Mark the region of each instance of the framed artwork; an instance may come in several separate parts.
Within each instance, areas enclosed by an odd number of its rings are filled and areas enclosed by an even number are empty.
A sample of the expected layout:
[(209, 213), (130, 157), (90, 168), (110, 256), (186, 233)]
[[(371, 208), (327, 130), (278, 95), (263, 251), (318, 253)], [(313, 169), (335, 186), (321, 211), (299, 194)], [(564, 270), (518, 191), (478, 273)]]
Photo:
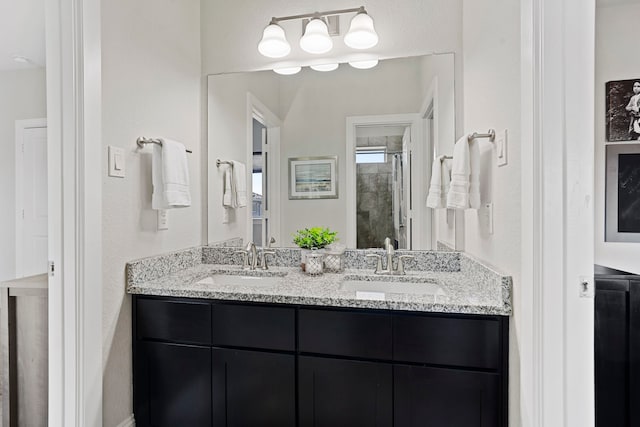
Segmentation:
[(338, 198), (338, 193), (337, 156), (327, 156), (323, 157), (309, 157), (289, 158), (288, 164), (289, 178), (289, 199), (293, 200), (298, 199), (321, 199)]
[(640, 78), (629, 80), (611, 81), (606, 83), (606, 133), (607, 141), (611, 142), (628, 141), (640, 141)]
[(625, 144), (623, 145), (606, 145), (606, 198), (605, 221), (605, 242), (640, 242), (640, 144)]

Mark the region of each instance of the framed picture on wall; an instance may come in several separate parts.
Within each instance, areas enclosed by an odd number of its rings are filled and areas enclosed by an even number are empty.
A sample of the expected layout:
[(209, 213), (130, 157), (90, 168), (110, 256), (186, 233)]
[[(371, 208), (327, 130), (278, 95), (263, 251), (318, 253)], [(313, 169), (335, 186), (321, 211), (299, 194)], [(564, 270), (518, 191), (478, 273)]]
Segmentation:
[(606, 131), (607, 141), (611, 142), (626, 141), (640, 141), (640, 78), (629, 80), (611, 81), (606, 83)]
[(606, 145), (606, 181), (605, 242), (640, 242), (640, 144), (625, 144), (621, 145)]
[(321, 199), (338, 198), (337, 163), (337, 156), (327, 156), (323, 157), (307, 157), (289, 158), (289, 199)]

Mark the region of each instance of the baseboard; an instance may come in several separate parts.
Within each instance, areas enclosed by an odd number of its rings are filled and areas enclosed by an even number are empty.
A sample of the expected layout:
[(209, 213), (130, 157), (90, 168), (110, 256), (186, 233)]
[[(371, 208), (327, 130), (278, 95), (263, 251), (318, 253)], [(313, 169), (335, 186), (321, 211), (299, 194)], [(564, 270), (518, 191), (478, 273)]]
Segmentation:
[(135, 427), (135, 421), (134, 416), (132, 413), (131, 415), (117, 426), (118, 427)]

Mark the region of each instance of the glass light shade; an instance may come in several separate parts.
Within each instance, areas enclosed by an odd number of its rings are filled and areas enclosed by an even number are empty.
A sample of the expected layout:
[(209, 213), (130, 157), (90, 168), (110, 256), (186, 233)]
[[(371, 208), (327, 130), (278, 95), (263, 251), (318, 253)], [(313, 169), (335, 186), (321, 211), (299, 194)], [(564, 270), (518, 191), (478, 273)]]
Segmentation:
[(301, 71), (301, 67), (299, 66), (293, 66), (295, 67), (291, 67), (275, 68), (273, 70), (274, 72), (281, 75), (292, 75), (297, 73)]
[(374, 67), (378, 64), (379, 60), (377, 59), (372, 59), (370, 60), (350, 61), (349, 64), (350, 65), (355, 68), (360, 69), (369, 69)]
[(258, 51), (263, 55), (270, 58), (280, 58), (290, 54), (291, 48), (286, 39), (284, 31), (278, 24), (270, 24), (264, 29), (262, 38), (258, 45)]
[(328, 52), (333, 48), (333, 43), (328, 33), (327, 25), (321, 19), (315, 18), (310, 20), (306, 27), (304, 34), (300, 40), (300, 47), (306, 52), (314, 54), (323, 54)]
[(344, 38), (344, 41), (346, 45), (354, 49), (367, 49), (375, 46), (378, 42), (378, 36), (375, 31), (372, 18), (366, 12), (361, 12), (354, 16), (350, 23), (350, 27)]
[(326, 72), (328, 71), (332, 71), (338, 68), (340, 64), (336, 63), (328, 63), (330, 64), (310, 65), (310, 68), (316, 71)]

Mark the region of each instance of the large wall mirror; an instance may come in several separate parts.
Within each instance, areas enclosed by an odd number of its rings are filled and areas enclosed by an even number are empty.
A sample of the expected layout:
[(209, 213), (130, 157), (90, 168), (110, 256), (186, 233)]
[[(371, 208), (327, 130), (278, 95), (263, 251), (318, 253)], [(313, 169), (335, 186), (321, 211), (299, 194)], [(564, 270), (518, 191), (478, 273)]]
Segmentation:
[[(330, 72), (319, 72), (305, 67), (299, 74), (285, 76), (269, 71), (212, 75), (208, 77), (208, 238), (210, 243), (238, 237), (262, 244), (272, 237), (283, 247), (294, 246), (292, 238), (296, 230), (316, 226), (328, 227), (337, 232), (341, 242), (352, 248), (381, 247), (385, 237), (391, 238), (400, 249), (437, 249), (439, 242), (452, 247), (455, 242), (455, 220), (452, 211), (426, 209), (425, 203), (434, 155), (451, 155), (455, 139), (455, 111), (454, 54), (439, 54), (382, 60), (375, 68), (364, 70), (352, 68), (347, 63)], [(245, 163), (246, 206), (233, 208), (224, 205), (225, 187), (229, 190), (230, 180), (226, 179), (232, 160)]]

